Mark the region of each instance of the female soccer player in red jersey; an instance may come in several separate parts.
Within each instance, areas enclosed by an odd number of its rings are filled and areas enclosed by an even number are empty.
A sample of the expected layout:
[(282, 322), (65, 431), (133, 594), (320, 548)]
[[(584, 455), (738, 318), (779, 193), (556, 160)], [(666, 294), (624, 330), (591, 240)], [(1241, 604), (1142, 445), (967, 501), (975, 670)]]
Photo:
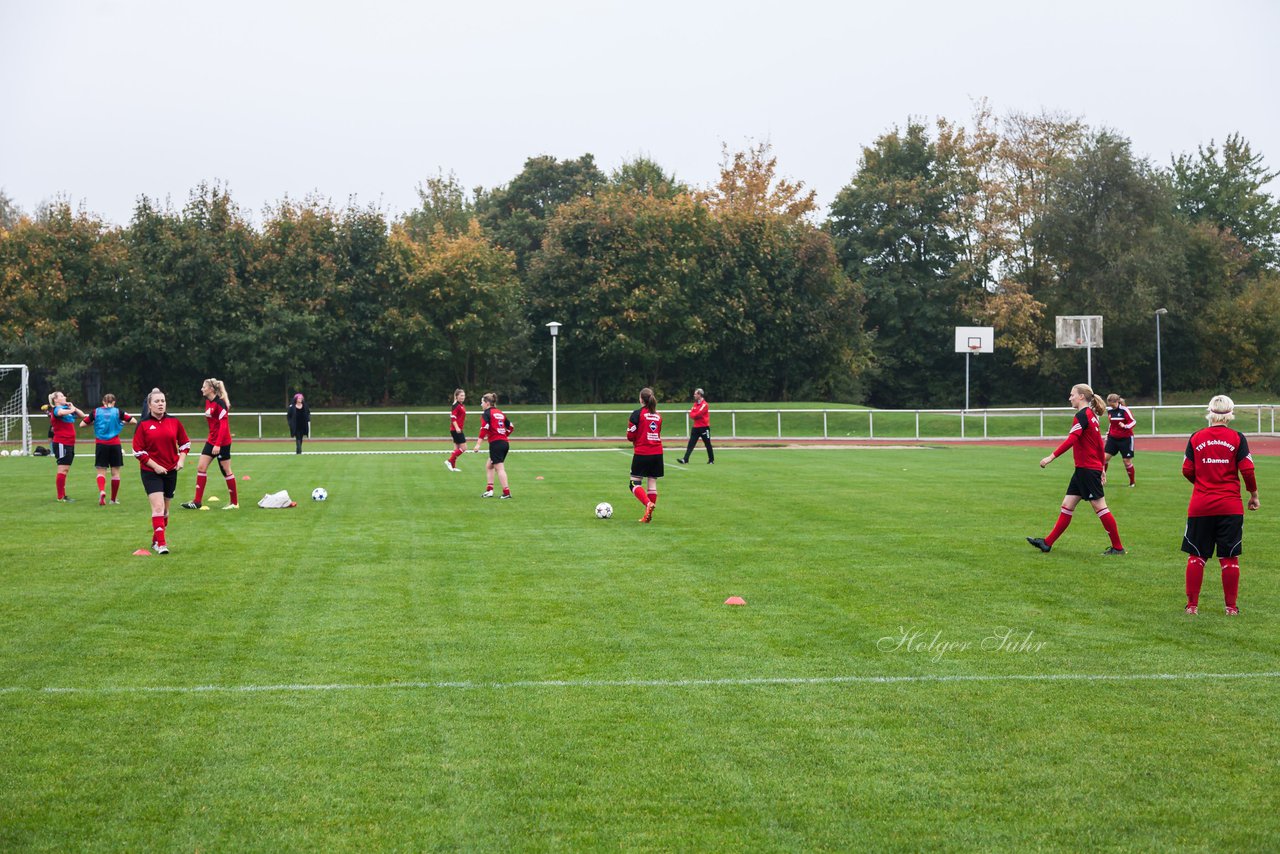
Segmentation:
[(62, 391), (55, 391), (49, 395), (48, 415), (51, 423), (51, 437), (52, 451), (57, 467), (55, 481), (57, 501), (65, 503), (75, 501), (66, 495), (66, 479), (74, 458), (74, 453), (76, 420), (86, 418), (85, 413), (69, 402)]
[(217, 459), (229, 492), (229, 503), (223, 510), (238, 510), (237, 486), (230, 462), (232, 437), (229, 425), (229, 397), (224, 383), (216, 378), (209, 378), (202, 383), (201, 392), (207, 401), (204, 408), (208, 426), (208, 437), (201, 453), (198, 464), (195, 496), (192, 501), (181, 504), (184, 509), (197, 509), (201, 507), (207, 479), (207, 470), (212, 460)]
[(687, 464), (699, 439), (703, 440), (708, 456), (708, 464), (714, 464), (714, 454), (710, 438), (709, 417), (709, 406), (705, 399), (703, 388), (698, 388), (693, 391), (693, 405), (689, 412), (691, 423), (691, 431), (684, 457), (676, 460), (682, 464)]
[(634, 446), (630, 472), (630, 487), (632, 494), (646, 507), (640, 522), (647, 523), (651, 521), (658, 497), (656, 481), (664, 475), (661, 434), (662, 416), (657, 412), (656, 397), (651, 389), (647, 387), (640, 390), (639, 399), (642, 406), (630, 415), (626, 437)]
[(106, 475), (109, 468), (111, 475), (111, 504), (119, 504), (117, 499), (120, 483), (120, 472), (123, 465), (123, 455), (119, 436), (125, 423), (132, 421), (133, 417), (117, 407), (115, 395), (107, 394), (102, 397), (102, 405), (83, 417), (82, 426), (93, 425), (95, 433), (95, 463), (100, 506), (106, 506)]
[(1111, 540), (1111, 546), (1104, 551), (1104, 556), (1125, 554), (1118, 532), (1116, 522), (1105, 501), (1103, 489), (1105, 482), (1103, 444), (1098, 420), (1108, 414), (1102, 400), (1087, 384), (1076, 384), (1070, 391), (1069, 402), (1077, 410), (1073, 425), (1066, 438), (1052, 454), (1043, 458), (1039, 464), (1042, 469), (1070, 448), (1075, 462), (1075, 470), (1064, 497), (1057, 522), (1049, 535), (1043, 538), (1028, 537), (1026, 541), (1043, 552), (1049, 552), (1053, 544), (1069, 525), (1075, 508), (1082, 499), (1089, 501)]
[(1128, 476), (1130, 488), (1135, 485), (1135, 471), (1133, 461), (1135, 445), (1133, 429), (1136, 425), (1136, 420), (1119, 395), (1112, 393), (1107, 398), (1109, 426), (1105, 444), (1104, 471), (1112, 457), (1119, 454), (1122, 458)]
[(465, 452), (467, 443), (464, 431), (466, 415), (465, 403), (466, 395), (464, 390), (460, 388), (453, 393), (452, 407), (450, 415), (450, 433), (455, 447), (446, 463), (446, 467), (453, 472), (461, 471), (456, 466), (456, 459)]
[(1198, 601), (1206, 560), (1214, 554), (1215, 545), (1219, 559), (1227, 616), (1238, 615), (1239, 557), (1242, 553), (1243, 511), (1239, 483), (1241, 476), (1250, 495), (1248, 509), (1259, 510), (1260, 503), (1253, 463), (1245, 435), (1227, 426), (1234, 417), (1234, 403), (1230, 397), (1218, 395), (1211, 399), (1206, 416), (1209, 426), (1194, 433), (1187, 443), (1182, 473), (1194, 485), (1186, 517), (1187, 521), (1181, 548), (1188, 556), (1185, 574), (1186, 614), (1198, 614)]
[(489, 392), (482, 397), (482, 406), (481, 425), (474, 451), (479, 452), (481, 441), (488, 440), (490, 457), (486, 464), (487, 483), (483, 498), (492, 497), (496, 475), (502, 489), (501, 499), (511, 499), (507, 474), (505, 470), (505, 459), (509, 451), (509, 438), (515, 426), (497, 406), (497, 393)]
[(190, 441), (181, 421), (166, 413), (167, 403), (165, 394), (158, 389), (153, 389), (147, 400), (147, 414), (135, 429), (132, 445), (134, 455), (140, 463), (143, 487), (148, 496), (152, 531), (152, 548), (158, 554), (169, 554), (165, 535), (170, 503), (176, 491), (177, 474), (183, 467), (190, 448)]

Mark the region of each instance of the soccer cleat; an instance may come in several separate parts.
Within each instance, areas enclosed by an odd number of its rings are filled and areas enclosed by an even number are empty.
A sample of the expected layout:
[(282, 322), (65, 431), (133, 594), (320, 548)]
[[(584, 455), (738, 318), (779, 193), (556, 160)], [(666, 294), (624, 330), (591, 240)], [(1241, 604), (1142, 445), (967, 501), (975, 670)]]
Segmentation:
[(111, 499), (109, 503), (112, 505), (119, 505), (120, 501), (116, 499)]
[(169, 550), (165, 544), (155, 543), (157, 544), (153, 544), (153, 550), (159, 555), (164, 555), (169, 554)]
[(180, 507), (184, 509), (193, 510), (197, 510), (201, 508), (201, 503), (193, 501), (181, 503)]
[(1185, 608), (1184, 613), (1189, 616), (1194, 616), (1198, 615), (1198, 606), (1196, 605), (1188, 604)]
[(643, 523), (650, 523), (656, 506), (653, 502), (651, 502), (646, 505), (645, 513), (639, 521)]
[(1229, 617), (1232, 616), (1238, 616), (1240, 612), (1239, 611), (1238, 607), (1232, 606), (1226, 606), (1225, 611), (1225, 615)]
[(708, 465), (714, 464), (714, 460), (710, 460), (710, 458), (707, 462)]
[(234, 504), (229, 504), (221, 509), (225, 511), (230, 510), (238, 510), (240, 506), (236, 503), (232, 503)]
[(500, 499), (505, 500), (510, 500), (513, 496), (509, 493), (505, 493), (500, 496)]
[(453, 465), (446, 459), (444, 462), (447, 469), (453, 472), (460, 471), (457, 467)]
[(77, 500), (73, 498), (69, 496), (57, 499), (56, 500), (61, 503), (73, 503)]
[(494, 493), (492, 489), (488, 489), (482, 493), (481, 497), (486, 498), (493, 497)]
[(679, 458), (677, 458), (676, 463), (683, 465), (688, 463), (687, 459)]
[(1101, 554), (1105, 556), (1116, 555), (1123, 555), (1127, 552), (1123, 549), (1117, 549), (1110, 546)]
[(1042, 552), (1047, 553), (1051, 551), (1051, 546), (1042, 538), (1027, 537), (1026, 541), (1034, 547), (1038, 548)]
[(99, 506), (106, 506), (107, 503), (106, 494), (105, 492), (100, 492), (99, 501)]

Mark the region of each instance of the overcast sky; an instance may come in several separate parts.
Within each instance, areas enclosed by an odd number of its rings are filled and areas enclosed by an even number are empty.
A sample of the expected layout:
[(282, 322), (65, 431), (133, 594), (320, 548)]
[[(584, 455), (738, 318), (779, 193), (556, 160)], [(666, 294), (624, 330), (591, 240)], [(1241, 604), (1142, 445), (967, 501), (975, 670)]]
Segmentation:
[(396, 215), (415, 206), (421, 181), (443, 169), (467, 187), (507, 183), (531, 155), (573, 158), (589, 151), (606, 172), (642, 154), (695, 186), (714, 181), (723, 143), (737, 150), (755, 141), (771, 141), (782, 174), (817, 190), (824, 209), (856, 171), (862, 147), (910, 117), (968, 120), (974, 99), (988, 98), (996, 113), (1062, 111), (1128, 135), (1136, 152), (1163, 166), (1175, 154), (1239, 131), (1273, 169), (1280, 168), (1280, 4), (1274, 0), (1140, 0), (869, 2), (668, 2), (545, 0), (435, 3), (404, 0), (221, 0), (198, 3), (179, 0), (0, 0), (0, 187), (25, 211), (60, 194), (113, 222), (127, 224), (139, 194), (181, 205), (200, 180), (220, 180), (257, 222), (264, 205), (317, 191), (342, 206), (351, 197)]

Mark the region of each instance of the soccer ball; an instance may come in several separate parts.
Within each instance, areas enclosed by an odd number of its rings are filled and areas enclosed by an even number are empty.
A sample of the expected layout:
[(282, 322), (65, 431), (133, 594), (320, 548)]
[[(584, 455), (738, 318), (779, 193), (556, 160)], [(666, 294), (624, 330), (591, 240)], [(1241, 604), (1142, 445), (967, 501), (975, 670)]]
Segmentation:
[(11, 454), (13, 456), (20, 457), (24, 455), (24, 451), (21, 449), (14, 449)]
[(7, 449), (0, 449), (0, 457), (7, 457), (10, 455), (10, 451)]
[(610, 503), (602, 502), (595, 507), (595, 514), (597, 518), (606, 519), (610, 518), (613, 514), (613, 509)]
[(328, 494), (326, 489), (322, 487), (317, 487), (312, 491), (311, 496), (312, 500), (317, 501), (323, 501), (327, 500)]

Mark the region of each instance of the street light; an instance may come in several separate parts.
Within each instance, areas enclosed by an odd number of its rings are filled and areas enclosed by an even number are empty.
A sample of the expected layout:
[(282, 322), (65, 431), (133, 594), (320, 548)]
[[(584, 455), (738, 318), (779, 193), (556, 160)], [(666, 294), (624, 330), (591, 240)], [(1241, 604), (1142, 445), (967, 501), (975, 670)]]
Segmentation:
[(1161, 345), (1160, 330), (1160, 317), (1168, 313), (1166, 308), (1159, 308), (1154, 311), (1156, 326), (1157, 364), (1158, 406), (1163, 406), (1162, 385)]
[(550, 332), (552, 339), (552, 420), (551, 431), (554, 436), (557, 431), (557, 415), (556, 411), (557, 405), (557, 357), (556, 344), (559, 330), (562, 324), (558, 322), (550, 322), (546, 324)]

